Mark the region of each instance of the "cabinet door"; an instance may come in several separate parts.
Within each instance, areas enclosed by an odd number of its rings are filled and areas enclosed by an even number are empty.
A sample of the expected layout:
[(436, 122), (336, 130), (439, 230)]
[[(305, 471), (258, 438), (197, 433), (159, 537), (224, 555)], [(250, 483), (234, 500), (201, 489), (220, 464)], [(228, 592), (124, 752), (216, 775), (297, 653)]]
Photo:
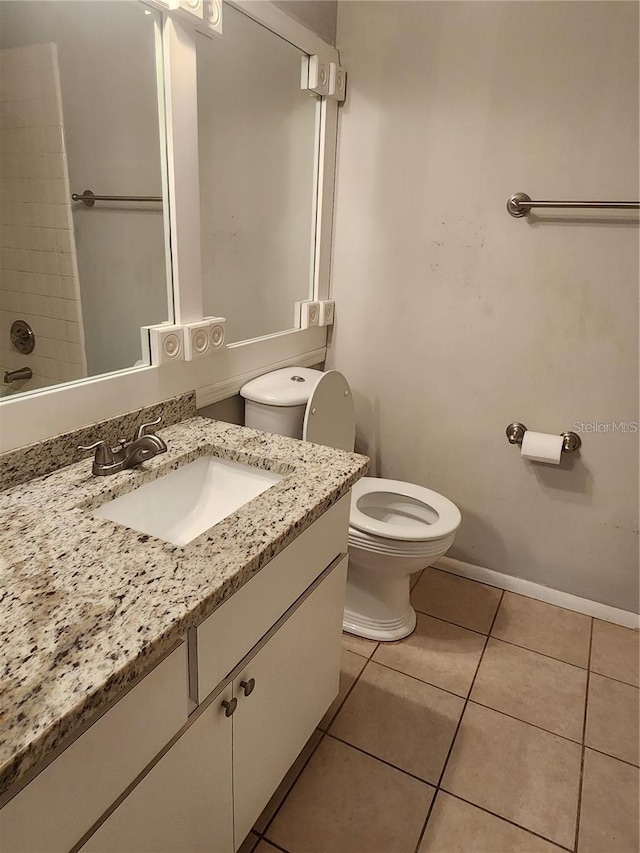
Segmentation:
[(232, 752), (232, 719), (226, 717), (221, 703), (232, 698), (231, 684), (178, 740), (114, 811), (81, 849), (83, 853), (177, 853), (201, 853), (233, 853)]
[(251, 829), (255, 821), (338, 692), (339, 680), (341, 636), (347, 558), (343, 557), (337, 565), (264, 646), (233, 682), (234, 694), (238, 702), (233, 718), (234, 790), (234, 820), (236, 845), (240, 844)]

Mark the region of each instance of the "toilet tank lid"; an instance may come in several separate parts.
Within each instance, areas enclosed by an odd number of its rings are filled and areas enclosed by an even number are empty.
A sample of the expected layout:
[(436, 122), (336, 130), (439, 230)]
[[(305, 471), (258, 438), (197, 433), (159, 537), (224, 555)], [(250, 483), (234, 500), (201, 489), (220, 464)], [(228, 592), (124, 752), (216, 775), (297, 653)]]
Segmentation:
[(248, 382), (240, 389), (240, 393), (243, 398), (255, 402), (275, 406), (294, 406), (306, 404), (318, 380), (324, 373), (319, 370), (302, 367), (287, 367), (260, 376)]

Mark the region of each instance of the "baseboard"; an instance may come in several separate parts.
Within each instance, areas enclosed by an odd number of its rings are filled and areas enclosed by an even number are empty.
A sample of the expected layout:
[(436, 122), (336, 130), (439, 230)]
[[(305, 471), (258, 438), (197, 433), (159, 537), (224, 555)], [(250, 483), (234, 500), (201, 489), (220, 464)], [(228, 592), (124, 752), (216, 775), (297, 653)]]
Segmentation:
[(448, 557), (443, 557), (433, 562), (433, 567), (458, 575), (567, 609), (630, 628), (638, 630), (640, 626), (640, 615), (631, 612), (557, 590), (523, 579)]

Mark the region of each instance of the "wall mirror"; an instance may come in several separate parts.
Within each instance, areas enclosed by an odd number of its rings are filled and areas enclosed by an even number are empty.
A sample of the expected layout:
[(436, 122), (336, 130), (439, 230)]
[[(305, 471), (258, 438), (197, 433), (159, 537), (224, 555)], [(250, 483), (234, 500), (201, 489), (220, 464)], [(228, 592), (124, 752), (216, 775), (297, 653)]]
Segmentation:
[(234, 343), (295, 328), (294, 302), (310, 298), (312, 292), (320, 104), (320, 99), (300, 87), (302, 51), (234, 7), (224, 3), (224, 35), (222, 39), (197, 36), (197, 78), (203, 303), (205, 315), (227, 317), (227, 340)]
[(0, 395), (10, 395), (144, 364), (140, 327), (172, 319), (167, 230), (166, 158), (159, 82), (161, 78), (160, 15), (137, 2), (37, 2), (1, 1), (0, 10), (0, 192), (2, 216), (0, 244), (0, 378)]

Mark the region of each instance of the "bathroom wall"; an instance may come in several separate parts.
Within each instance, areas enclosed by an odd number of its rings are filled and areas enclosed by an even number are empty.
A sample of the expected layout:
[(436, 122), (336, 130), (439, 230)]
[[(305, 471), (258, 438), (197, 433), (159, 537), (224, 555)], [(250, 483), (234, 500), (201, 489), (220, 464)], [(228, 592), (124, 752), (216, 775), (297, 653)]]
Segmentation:
[[(83, 328), (72, 218), (56, 46), (51, 43), (0, 50), (0, 190), (2, 221), (0, 228), (0, 373), (29, 366), (33, 373), (32, 379), (1, 386), (6, 393), (16, 389), (29, 390), (86, 376)], [(26, 321), (37, 337), (34, 352), (25, 355), (17, 351), (10, 341), (10, 326), (17, 318)]]
[[(506, 214), (505, 202), (513, 192), (524, 191), (534, 198), (638, 200), (638, 4), (629, 2), (548, 3), (460, 2), (340, 2), (336, 43), (349, 76), (347, 101), (341, 112), (332, 287), (338, 310), (328, 363), (346, 372), (354, 388), (358, 420), (358, 449), (371, 455), (378, 475), (415, 481), (447, 495), (461, 507), (464, 523), (449, 556), (628, 610), (638, 610), (638, 442), (636, 433), (616, 431), (614, 424), (638, 421), (638, 214), (549, 210), (519, 221)], [(537, 431), (560, 433), (584, 421), (582, 452), (555, 467), (524, 462), (505, 436), (505, 427), (516, 419)]]

